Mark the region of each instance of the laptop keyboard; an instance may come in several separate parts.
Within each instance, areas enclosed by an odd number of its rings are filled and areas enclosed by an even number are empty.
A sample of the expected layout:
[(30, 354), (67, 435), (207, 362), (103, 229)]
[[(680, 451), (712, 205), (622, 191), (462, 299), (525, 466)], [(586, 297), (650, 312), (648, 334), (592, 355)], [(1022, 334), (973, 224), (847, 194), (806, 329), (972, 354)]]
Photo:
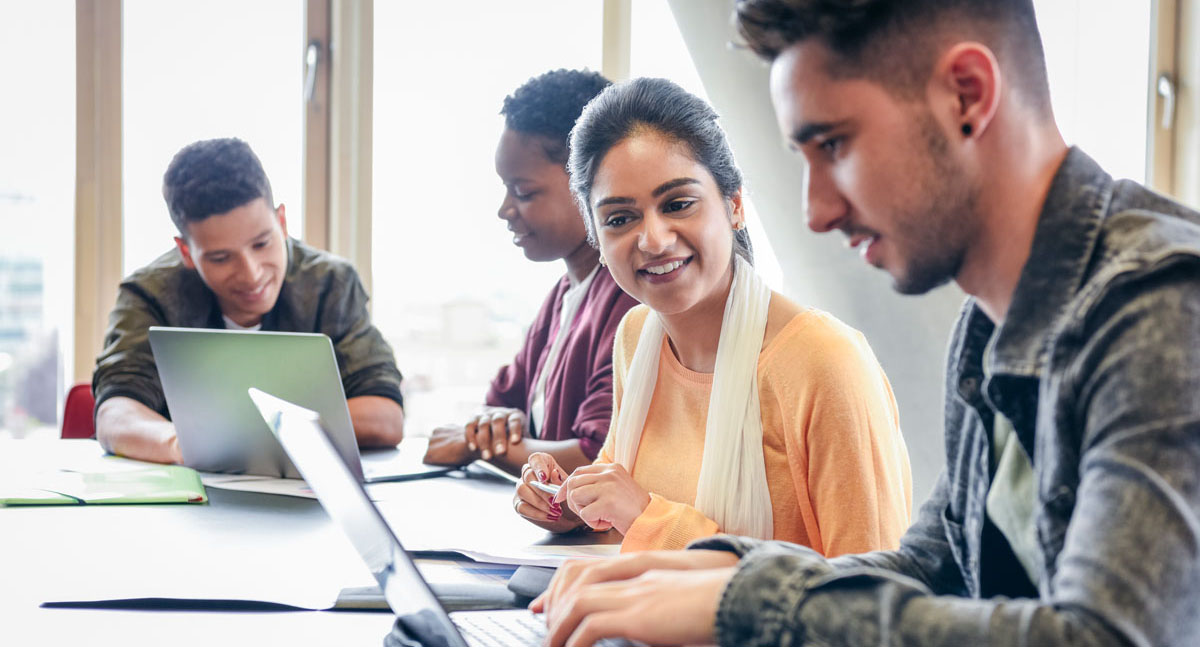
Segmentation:
[[(476, 612), (452, 614), (451, 618), (471, 647), (489, 647), (540, 646), (546, 635), (547, 627), (542, 617), (529, 613), (485, 613)], [(615, 647), (631, 644), (627, 641), (616, 639), (607, 639), (597, 642), (598, 646)]]
[(453, 621), (471, 647), (493, 647), (536, 646), (541, 644), (547, 630), (545, 622), (539, 617), (531, 613), (477, 614), (451, 615)]

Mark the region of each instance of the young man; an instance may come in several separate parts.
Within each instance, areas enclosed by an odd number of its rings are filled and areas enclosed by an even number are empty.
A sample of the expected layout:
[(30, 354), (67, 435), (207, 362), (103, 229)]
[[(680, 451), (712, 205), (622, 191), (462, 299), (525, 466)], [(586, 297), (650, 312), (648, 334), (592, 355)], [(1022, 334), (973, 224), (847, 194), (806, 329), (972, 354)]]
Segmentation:
[(400, 375), (391, 349), (371, 323), (366, 307), (367, 296), (353, 268), (346, 262), (287, 237), (284, 205), (273, 206), (270, 184), (259, 161), (246, 143), (233, 138), (194, 142), (175, 155), (164, 176), (163, 194), (171, 217), (180, 233), (175, 248), (123, 280), (93, 377), (97, 438), (106, 450), (133, 458), (166, 463), (181, 462), (174, 427), (171, 423), (148, 338), (150, 325), (324, 333), (332, 339), (356, 436), (363, 447), (396, 445), (402, 439), (403, 417)]
[(1080, 150), (1066, 147), (1051, 114), (1042, 50), (1031, 0), (744, 0), (738, 4), (738, 26), (752, 49), (771, 62), (771, 94), (784, 135), (809, 163), (809, 227), (819, 232), (842, 231), (871, 264), (890, 273), (899, 292), (918, 294), (951, 279), (969, 294), (950, 343), (945, 394), (946, 471), (899, 549), (827, 560), (799, 546), (726, 537), (697, 542), (687, 554), (651, 554), (564, 568), (546, 596), (533, 605), (548, 611), (552, 645), (589, 645), (600, 635), (623, 635), (653, 644), (776, 645), (1147, 645), (1183, 647), (1200, 644), (1200, 360), (1200, 215), (1127, 181), (1115, 182)]

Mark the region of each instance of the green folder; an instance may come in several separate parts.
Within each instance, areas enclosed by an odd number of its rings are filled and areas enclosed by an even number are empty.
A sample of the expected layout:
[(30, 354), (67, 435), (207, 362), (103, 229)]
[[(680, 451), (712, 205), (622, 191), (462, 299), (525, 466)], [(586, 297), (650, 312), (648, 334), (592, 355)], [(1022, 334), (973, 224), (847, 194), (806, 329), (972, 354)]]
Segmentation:
[(36, 505), (125, 504), (156, 503), (206, 503), (207, 496), (199, 475), (194, 469), (176, 465), (143, 464), (132, 466), (122, 464), (119, 468), (114, 462), (115, 469), (98, 469), (94, 471), (57, 470), (35, 473), (31, 481), (22, 484), (8, 483), (0, 484), (0, 506)]

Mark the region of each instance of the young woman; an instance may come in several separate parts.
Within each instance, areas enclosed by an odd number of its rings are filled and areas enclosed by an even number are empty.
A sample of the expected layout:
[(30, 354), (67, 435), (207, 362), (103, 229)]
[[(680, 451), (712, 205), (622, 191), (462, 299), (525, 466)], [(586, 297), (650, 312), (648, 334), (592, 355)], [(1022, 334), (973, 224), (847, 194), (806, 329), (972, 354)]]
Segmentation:
[(598, 264), (598, 252), (588, 243), (585, 225), (570, 191), (565, 168), (570, 130), (586, 103), (610, 83), (603, 76), (588, 71), (556, 70), (530, 80), (505, 99), (502, 111), (506, 125), (496, 152), (496, 170), (507, 191), (498, 214), (513, 234), (513, 241), (531, 261), (564, 261), (566, 272), (545, 300), (513, 362), (499, 370), (485, 399), (486, 410), (461, 426), (442, 427), (432, 433), (426, 463), (460, 465), (481, 457), (517, 474), (532, 451), (546, 452), (569, 470), (594, 460), (608, 431), (612, 402), (612, 342), (620, 319), (636, 302), (618, 287), (607, 270)]
[[(585, 525), (598, 529), (615, 528), (624, 535), (622, 551), (682, 547), (693, 539), (722, 532), (800, 542), (828, 555), (895, 547), (910, 518), (911, 486), (908, 459), (890, 386), (863, 336), (823, 311), (802, 307), (771, 291), (755, 273), (745, 222), (741, 176), (714, 111), (707, 104), (664, 79), (638, 79), (608, 88), (586, 108), (571, 134), (570, 181), (592, 239), (617, 283), (644, 305), (629, 311), (617, 332), (614, 351), (615, 407), (609, 435), (596, 463), (572, 471), (547, 453), (531, 455), (514, 498), (518, 513), (552, 531), (565, 531)], [(533, 485), (534, 481), (562, 485), (554, 496)]]

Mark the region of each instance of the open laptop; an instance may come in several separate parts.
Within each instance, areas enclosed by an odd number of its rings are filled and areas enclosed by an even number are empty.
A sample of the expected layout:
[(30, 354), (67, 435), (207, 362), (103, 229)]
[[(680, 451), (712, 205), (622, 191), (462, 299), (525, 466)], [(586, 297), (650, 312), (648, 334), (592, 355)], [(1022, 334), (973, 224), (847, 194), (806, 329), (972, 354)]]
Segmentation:
[(319, 412), (332, 443), (357, 479), (372, 482), (431, 476), (447, 472), (450, 468), (422, 464), (424, 449), (419, 441), (402, 443), (399, 449), (359, 453), (330, 337), (322, 334), (179, 328), (151, 326), (148, 335), (185, 466), (205, 471), (299, 478), (299, 474), (273, 435), (262, 426), (261, 418), (246, 394), (249, 387), (264, 389)]
[[(329, 515), (341, 528), (358, 551), (377, 581), (389, 605), (406, 631), (424, 645), (444, 644), (449, 647), (475, 647), (509, 645), (540, 645), (546, 631), (544, 620), (524, 609), (446, 612), (377, 508), (322, 430), (322, 421), (318, 414), (252, 387), (248, 392), (255, 405)], [(627, 641), (608, 639), (597, 644), (614, 647), (634, 644)]]

